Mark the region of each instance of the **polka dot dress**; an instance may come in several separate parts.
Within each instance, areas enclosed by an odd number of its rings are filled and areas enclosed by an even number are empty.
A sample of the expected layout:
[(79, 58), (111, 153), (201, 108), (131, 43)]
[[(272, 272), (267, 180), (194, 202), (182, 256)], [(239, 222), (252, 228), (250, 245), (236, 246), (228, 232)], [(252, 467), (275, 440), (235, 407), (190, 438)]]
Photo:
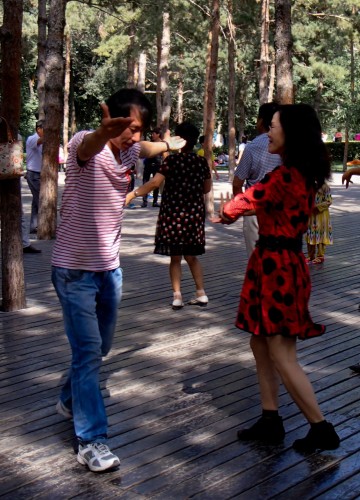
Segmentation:
[(205, 253), (205, 210), (203, 189), (205, 180), (212, 178), (206, 159), (194, 153), (180, 153), (168, 156), (159, 169), (159, 173), (165, 176), (165, 186), (162, 194), (161, 205), (158, 218), (155, 239), (155, 248), (154, 253), (165, 255), (200, 255)]
[(274, 245), (258, 244), (250, 257), (241, 294), (236, 324), (238, 328), (262, 336), (282, 335), (288, 337), (297, 336), (302, 339), (318, 336), (325, 332), (325, 326), (313, 323), (308, 310), (311, 288), (310, 276), (303, 253), (293, 245), (283, 242), (301, 242), (302, 236), (307, 230), (309, 216), (312, 211), (315, 193), (312, 189), (308, 189), (304, 178), (297, 169), (282, 166), (267, 174), (263, 180), (227, 204), (225, 210), (226, 215), (235, 219), (246, 210), (255, 209), (259, 225), (259, 234), (262, 241), (274, 241)]

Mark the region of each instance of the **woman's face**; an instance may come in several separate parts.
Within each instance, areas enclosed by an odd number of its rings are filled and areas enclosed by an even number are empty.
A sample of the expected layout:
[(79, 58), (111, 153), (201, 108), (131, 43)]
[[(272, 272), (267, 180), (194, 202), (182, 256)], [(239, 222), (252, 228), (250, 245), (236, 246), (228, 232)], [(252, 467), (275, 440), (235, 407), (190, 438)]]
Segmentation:
[(268, 133), (269, 141), (268, 151), (273, 154), (278, 154), (281, 156), (284, 151), (285, 141), (285, 135), (282, 127), (280, 121), (280, 116), (279, 112), (276, 112), (273, 117), (271, 124), (270, 129)]

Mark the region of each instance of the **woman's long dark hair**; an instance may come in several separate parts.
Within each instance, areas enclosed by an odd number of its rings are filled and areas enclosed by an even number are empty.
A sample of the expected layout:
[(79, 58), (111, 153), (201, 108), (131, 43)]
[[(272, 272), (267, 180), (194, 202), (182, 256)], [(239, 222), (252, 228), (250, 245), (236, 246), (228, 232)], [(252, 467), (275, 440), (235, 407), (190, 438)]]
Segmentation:
[(282, 156), (283, 161), (286, 166), (297, 168), (305, 177), (309, 186), (314, 186), (317, 190), (324, 184), (325, 180), (330, 178), (331, 174), (331, 167), (328, 153), (321, 136), (321, 126), (315, 110), (309, 105), (305, 104), (296, 104), (292, 105), (279, 105), (280, 122), (285, 135), (285, 147)]

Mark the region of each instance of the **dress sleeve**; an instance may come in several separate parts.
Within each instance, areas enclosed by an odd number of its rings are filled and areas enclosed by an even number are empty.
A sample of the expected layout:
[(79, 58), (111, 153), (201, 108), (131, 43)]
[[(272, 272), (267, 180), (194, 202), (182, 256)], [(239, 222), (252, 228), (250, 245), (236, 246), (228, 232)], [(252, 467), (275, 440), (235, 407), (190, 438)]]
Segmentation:
[(212, 178), (209, 166), (207, 161), (204, 157), (200, 157), (198, 158), (202, 160), (201, 163), (202, 164), (204, 171), (204, 178), (206, 179), (210, 179)]
[(284, 197), (285, 191), (291, 189), (291, 175), (280, 166), (273, 171), (265, 175), (265, 177), (258, 183), (246, 190), (246, 192), (237, 194), (232, 200), (225, 204), (223, 212), (226, 217), (232, 220), (235, 220), (241, 216), (247, 211), (252, 210), (258, 211), (256, 210), (273, 205), (281, 204)]

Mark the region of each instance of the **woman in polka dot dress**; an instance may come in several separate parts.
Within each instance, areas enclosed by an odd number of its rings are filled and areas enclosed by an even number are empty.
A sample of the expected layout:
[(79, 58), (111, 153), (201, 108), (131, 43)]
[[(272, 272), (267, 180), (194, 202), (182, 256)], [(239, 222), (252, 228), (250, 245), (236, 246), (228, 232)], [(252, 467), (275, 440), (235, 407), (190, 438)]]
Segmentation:
[(259, 225), (259, 239), (249, 261), (241, 294), (236, 326), (252, 334), (250, 343), (256, 362), (263, 413), (261, 417), (251, 428), (240, 430), (237, 437), (242, 441), (256, 440), (269, 444), (276, 444), (284, 440), (285, 432), (282, 419), (278, 414), (279, 377), (310, 424), (310, 430), (305, 437), (294, 442), (293, 447), (298, 451), (311, 452), (317, 449), (336, 449), (340, 441), (332, 424), (325, 420), (317, 402), (311, 383), (296, 358), (296, 340), (317, 337), (325, 332), (325, 326), (313, 323), (308, 308), (311, 286), (308, 268), (302, 250), (302, 236), (307, 230), (309, 217), (313, 209), (316, 191), (330, 175), (330, 164), (321, 136), (321, 127), (315, 112), (309, 105), (282, 105), (274, 115), (269, 134), (269, 152), (281, 155), (284, 164), (265, 176), (262, 181), (222, 206), (220, 210), (220, 219), (214, 222), (232, 223), (241, 216), (256, 213)]
[(193, 150), (199, 135), (198, 129), (192, 124), (188, 122), (184, 122), (176, 127), (175, 134), (186, 140), (186, 145), (179, 153), (168, 156), (163, 163), (154, 177), (127, 197), (127, 204), (134, 196), (141, 196), (160, 186), (165, 179), (165, 185), (162, 195), (161, 204), (156, 229), (154, 253), (170, 256), (170, 277), (174, 295), (172, 305), (173, 309), (181, 309), (184, 305), (181, 292), (181, 261), (183, 256), (189, 267), (195, 282), (196, 296), (188, 303), (192, 305), (207, 306), (208, 300), (204, 288), (202, 267), (197, 257), (205, 252), (205, 210), (204, 195), (211, 190), (211, 175), (206, 159), (197, 155)]

